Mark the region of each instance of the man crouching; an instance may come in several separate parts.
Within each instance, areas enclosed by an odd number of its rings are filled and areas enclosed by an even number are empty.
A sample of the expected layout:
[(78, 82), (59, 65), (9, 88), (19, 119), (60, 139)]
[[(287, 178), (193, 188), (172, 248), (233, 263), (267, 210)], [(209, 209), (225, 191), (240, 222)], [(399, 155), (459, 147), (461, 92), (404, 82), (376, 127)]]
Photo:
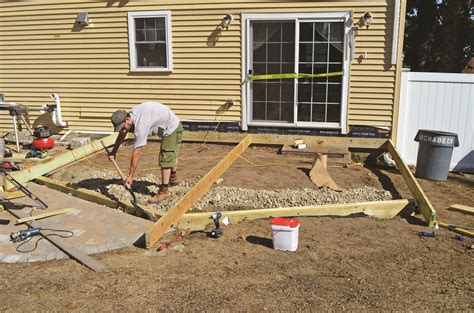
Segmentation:
[(133, 132), (135, 137), (134, 147), (131, 161), (129, 175), (125, 182), (127, 188), (131, 187), (142, 149), (147, 143), (147, 136), (158, 135), (161, 139), (161, 144), (159, 158), (159, 165), (161, 168), (161, 183), (158, 193), (147, 201), (150, 203), (156, 204), (170, 196), (169, 186), (174, 186), (179, 183), (177, 175), (178, 152), (182, 138), (183, 127), (175, 113), (169, 107), (157, 102), (144, 102), (134, 107), (128, 113), (124, 110), (117, 110), (111, 115), (111, 120), (116, 132), (120, 132), (109, 155), (109, 159), (116, 159), (116, 154), (119, 148), (129, 131)]

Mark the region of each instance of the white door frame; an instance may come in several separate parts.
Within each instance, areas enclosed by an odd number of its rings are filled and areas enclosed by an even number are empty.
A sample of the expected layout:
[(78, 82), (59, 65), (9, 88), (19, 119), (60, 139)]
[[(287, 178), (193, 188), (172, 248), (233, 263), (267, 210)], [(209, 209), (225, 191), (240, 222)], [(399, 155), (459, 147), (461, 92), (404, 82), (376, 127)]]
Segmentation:
[[(242, 129), (247, 131), (249, 126), (297, 127), (328, 128), (340, 129), (343, 134), (347, 134), (347, 120), (349, 87), (350, 65), (349, 37), (352, 21), (352, 12), (344, 12), (290, 13), (241, 13), (242, 29)], [(273, 20), (292, 20), (296, 22), (295, 29), (296, 27), (295, 41), (299, 33), (299, 21), (344, 21), (346, 26), (344, 40), (344, 54), (342, 87), (341, 114), (340, 124), (336, 123), (317, 123), (297, 122), (295, 118), (295, 123), (289, 123), (261, 122), (255, 123), (250, 120), (251, 114), (248, 97), (250, 90), (250, 84), (247, 77), (249, 67), (250, 45), (250, 20), (254, 21), (258, 20), (262, 21)], [(297, 43), (295, 46), (295, 60), (298, 61), (299, 57)], [(298, 62), (295, 62), (295, 73), (298, 69)], [(295, 98), (295, 115), (296, 116), (297, 107)], [(297, 91), (295, 88), (295, 97), (297, 96)]]

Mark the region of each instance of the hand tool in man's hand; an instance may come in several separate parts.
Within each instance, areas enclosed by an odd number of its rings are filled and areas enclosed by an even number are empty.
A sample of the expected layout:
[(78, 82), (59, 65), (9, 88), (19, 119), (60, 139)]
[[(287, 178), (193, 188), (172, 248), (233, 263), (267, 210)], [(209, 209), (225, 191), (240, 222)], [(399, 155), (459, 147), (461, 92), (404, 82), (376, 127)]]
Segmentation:
[[(126, 178), (122, 172), (115, 159), (111, 158), (110, 159), (114, 165), (123, 181), (124, 181), (124, 185), (125, 187), (130, 193), (132, 197), (132, 204), (135, 208), (139, 210), (143, 210), (139, 205), (138, 207), (137, 200), (135, 194), (132, 189), (125, 184), (126, 182)], [(104, 148), (108, 155), (110, 155), (110, 153), (107, 147), (101, 142), (104, 147)]]

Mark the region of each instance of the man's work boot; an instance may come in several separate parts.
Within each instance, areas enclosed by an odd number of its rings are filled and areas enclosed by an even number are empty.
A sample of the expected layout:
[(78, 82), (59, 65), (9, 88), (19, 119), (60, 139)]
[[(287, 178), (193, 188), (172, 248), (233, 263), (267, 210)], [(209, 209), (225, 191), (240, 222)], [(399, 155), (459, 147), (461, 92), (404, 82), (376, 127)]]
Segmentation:
[(148, 203), (154, 204), (158, 204), (165, 199), (166, 199), (171, 196), (171, 194), (168, 188), (169, 187), (160, 186), (160, 188), (158, 194), (157, 194), (148, 200)]
[(180, 182), (179, 180), (176, 172), (171, 172), (170, 176), (169, 185), (172, 186), (177, 186)]

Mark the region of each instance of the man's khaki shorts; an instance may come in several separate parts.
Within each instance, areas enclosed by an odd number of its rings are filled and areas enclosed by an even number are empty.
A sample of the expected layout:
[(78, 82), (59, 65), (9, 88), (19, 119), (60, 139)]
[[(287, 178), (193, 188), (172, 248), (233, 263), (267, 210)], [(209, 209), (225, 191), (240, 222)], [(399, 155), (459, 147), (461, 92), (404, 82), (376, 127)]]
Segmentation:
[(178, 127), (174, 132), (167, 136), (162, 137), (161, 141), (161, 145), (159, 159), (159, 166), (162, 168), (171, 168), (175, 166), (178, 158), (179, 148), (182, 141), (182, 137), (183, 127), (181, 122)]

